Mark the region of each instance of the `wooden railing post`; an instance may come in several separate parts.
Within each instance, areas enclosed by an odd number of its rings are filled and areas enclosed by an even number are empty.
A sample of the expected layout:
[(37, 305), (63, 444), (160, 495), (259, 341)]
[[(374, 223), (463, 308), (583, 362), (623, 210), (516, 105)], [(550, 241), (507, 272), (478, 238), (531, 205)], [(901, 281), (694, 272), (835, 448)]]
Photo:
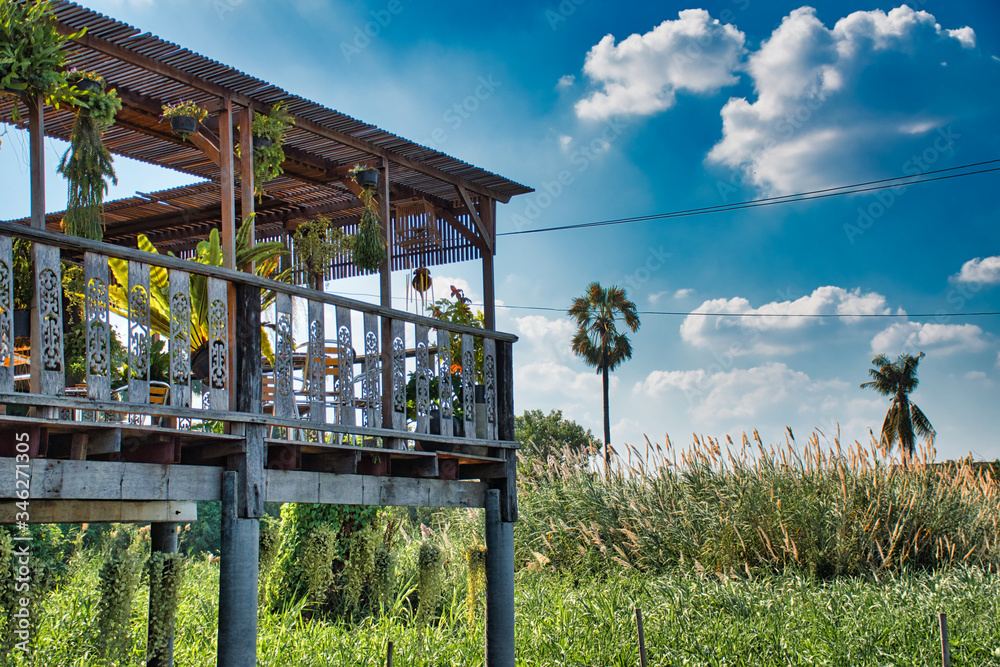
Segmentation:
[[(513, 344), (506, 341), (496, 341), (497, 389), (497, 406), (498, 418), (497, 431), (498, 439), (504, 441), (513, 441), (515, 437), (515, 420), (513, 392)], [(506, 474), (504, 478), (491, 481), (491, 486), (500, 490), (500, 508), (502, 520), (506, 522), (515, 522), (518, 514), (516, 478), (517, 468), (516, 449), (502, 449), (505, 460)]]

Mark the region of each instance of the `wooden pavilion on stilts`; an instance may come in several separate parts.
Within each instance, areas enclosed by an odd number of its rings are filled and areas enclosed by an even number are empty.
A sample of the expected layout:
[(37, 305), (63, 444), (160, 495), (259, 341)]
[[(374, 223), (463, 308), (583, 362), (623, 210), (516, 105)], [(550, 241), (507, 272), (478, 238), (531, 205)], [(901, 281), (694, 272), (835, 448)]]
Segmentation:
[[(32, 522), (152, 522), (152, 549), (176, 552), (176, 524), (196, 519), (196, 501), (222, 501), (217, 664), (226, 667), (255, 667), (259, 521), (268, 502), (485, 508), (487, 604), (486, 665), (514, 667), (513, 526), (517, 513), (512, 368), (513, 335), (495, 331), (494, 268), (497, 205), (531, 189), (371, 126), (74, 3), (53, 2), (56, 25), (63, 34), (77, 34), (66, 49), (70, 66), (100, 73), (124, 105), (103, 141), (112, 153), (191, 175), (198, 183), (107, 203), (104, 242), (83, 240), (60, 233), (61, 212), (46, 213), (44, 137), (68, 139), (75, 119), (71, 109), (47, 107), (42, 99), (0, 95), (0, 122), (24, 126), (30, 135), (30, 219), (0, 222), (0, 502), (13, 508), (19, 473), (29, 475)], [(301, 279), (279, 284), (237, 267), (234, 246), (239, 221), (254, 215), (251, 241), (287, 239), (300, 223), (322, 215), (349, 234), (356, 230), (362, 208), (361, 189), (348, 174), (356, 164), (378, 169), (380, 216), (389, 251), (381, 266), (378, 305), (314, 289)], [(485, 329), (461, 326), (391, 308), (391, 272), (471, 260), (482, 260)], [(260, 200), (255, 199), (251, 151), (236, 151), (252, 143), (251, 118), (284, 103), (295, 122), (284, 143), (283, 175), (269, 182)], [(62, 265), (82, 265), (85, 280), (86, 382), (68, 392), (64, 364)], [(150, 380), (151, 281), (169, 295), (169, 383), (161, 394)], [(17, 338), (14, 331), (12, 240), (32, 241), (33, 289), (29, 336)], [(204, 286), (209, 318), (204, 392), (198, 392), (188, 339), (195, 281)], [(211, 113), (188, 141), (176, 137), (161, 117), (161, 106), (189, 99)], [(128, 386), (113, 396), (107, 351), (116, 326), (128, 328)], [(128, 315), (117, 322), (108, 295), (116, 280), (109, 266), (127, 264)], [(222, 235), (222, 268), (185, 260), (215, 228)], [(349, 260), (337, 258), (327, 267), (330, 280), (361, 274)], [(407, 371), (416, 375), (416, 420), (406, 419)], [(431, 227), (397, 242), (396, 233), (417, 217)], [(461, 393), (446, 381), (431, 396), (431, 378), (460, 374)], [(273, 361), (264, 357), (263, 324), (272, 332)], [(209, 421), (224, 425), (220, 432), (192, 430), (189, 425)], [(142, 233), (164, 254), (136, 249)], [(328, 383), (330, 344), (336, 352), (336, 379)], [(274, 303), (262, 311), (261, 293), (275, 291)], [(169, 651), (154, 658), (159, 666), (172, 664)], [(431, 427), (433, 402), (440, 406), (436, 429)], [(10, 507), (0, 510), (0, 521), (11, 521)]]

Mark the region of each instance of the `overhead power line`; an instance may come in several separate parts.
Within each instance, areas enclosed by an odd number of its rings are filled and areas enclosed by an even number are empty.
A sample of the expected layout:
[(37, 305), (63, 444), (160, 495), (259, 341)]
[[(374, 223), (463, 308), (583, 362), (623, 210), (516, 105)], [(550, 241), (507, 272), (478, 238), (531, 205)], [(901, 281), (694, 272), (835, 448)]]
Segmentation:
[(994, 164), (1000, 162), (999, 158), (985, 161), (913, 174), (793, 194), (676, 211), (656, 214), (534, 229), (517, 230), (497, 233), (498, 237), (608, 226), (666, 219), (686, 217), (820, 199), (920, 184), (1000, 171), (1000, 167), (995, 167), (938, 176), (932, 175)]

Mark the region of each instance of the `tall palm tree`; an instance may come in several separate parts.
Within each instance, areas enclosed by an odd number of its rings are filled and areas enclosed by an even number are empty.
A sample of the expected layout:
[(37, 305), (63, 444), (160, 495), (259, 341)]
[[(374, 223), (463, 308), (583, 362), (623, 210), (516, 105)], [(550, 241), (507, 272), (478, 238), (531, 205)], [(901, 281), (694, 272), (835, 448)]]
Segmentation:
[(624, 289), (614, 286), (605, 289), (597, 282), (593, 282), (587, 288), (584, 296), (575, 298), (567, 314), (576, 318), (578, 328), (572, 340), (572, 350), (589, 365), (595, 367), (603, 377), (604, 450), (606, 470), (610, 470), (610, 423), (609, 400), (609, 373), (632, 356), (632, 347), (627, 335), (618, 331), (617, 324), (619, 318), (623, 319), (626, 326), (634, 333), (638, 330), (640, 323), (635, 304), (627, 299)]
[(908, 395), (918, 386), (917, 367), (925, 353), (921, 352), (916, 356), (901, 354), (895, 362), (890, 362), (886, 355), (879, 355), (873, 358), (872, 363), (874, 367), (868, 370), (872, 381), (861, 383), (860, 387), (873, 389), (883, 396), (892, 396), (892, 401), (883, 423), (881, 435), (881, 446), (888, 451), (898, 442), (900, 447), (907, 455), (912, 456), (914, 452), (914, 433), (927, 437), (932, 442), (935, 435), (932, 425), (917, 405), (910, 402)]

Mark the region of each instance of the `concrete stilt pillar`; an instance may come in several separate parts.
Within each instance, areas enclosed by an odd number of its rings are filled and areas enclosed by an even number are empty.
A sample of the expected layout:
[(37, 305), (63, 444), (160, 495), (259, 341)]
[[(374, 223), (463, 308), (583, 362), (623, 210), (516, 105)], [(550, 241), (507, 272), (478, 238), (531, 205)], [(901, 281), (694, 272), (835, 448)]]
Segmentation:
[(499, 490), (491, 489), (486, 492), (485, 514), (486, 566), (486, 667), (515, 667), (514, 570), (513, 523), (501, 521)]
[[(150, 527), (151, 549), (151, 555), (155, 553), (163, 553), (172, 554), (178, 552), (177, 523), (167, 523), (152, 523)], [(173, 667), (173, 628), (171, 628), (167, 643), (162, 653), (150, 657), (146, 667)], [(158, 597), (157, 592), (153, 590), (151, 581), (149, 618), (153, 617), (152, 601)], [(147, 642), (152, 642), (154, 630), (150, 623), (147, 632)]]
[(217, 666), (222, 667), (256, 667), (256, 642), (257, 638), (259, 519), (240, 519), (237, 512), (237, 472), (227, 470), (223, 475), (221, 525), (221, 540)]

